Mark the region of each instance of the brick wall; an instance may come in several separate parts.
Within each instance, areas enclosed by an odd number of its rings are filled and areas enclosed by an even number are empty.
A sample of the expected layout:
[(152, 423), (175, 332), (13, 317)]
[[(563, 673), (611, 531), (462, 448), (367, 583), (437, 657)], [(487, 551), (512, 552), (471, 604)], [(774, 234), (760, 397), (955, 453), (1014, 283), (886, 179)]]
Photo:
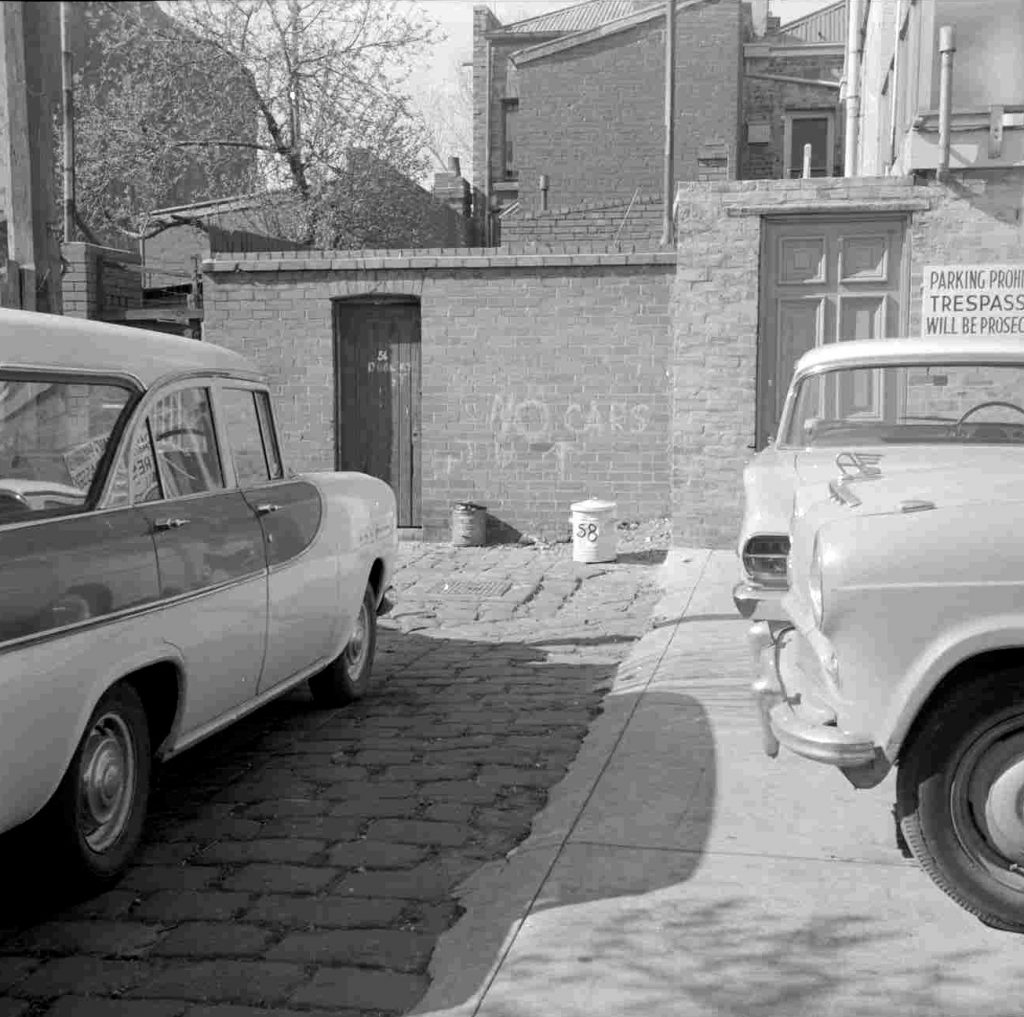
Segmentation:
[(910, 218), (907, 241), (909, 261), (909, 334), (919, 332), (922, 270), (932, 264), (1024, 262), (1024, 169), (963, 173), (946, 185), (903, 178), (849, 178), (680, 185), (677, 223), (678, 263), (672, 308), (674, 338), (672, 422), (669, 437), (672, 474), (673, 540), (685, 546), (731, 547), (739, 530), (742, 497), (741, 470), (752, 454), (748, 447), (754, 440), (758, 330), (759, 251), (763, 216), (785, 214), (903, 212)]
[(663, 203), (658, 199), (639, 199), (631, 204), (628, 200), (611, 202), (589, 202), (575, 208), (564, 208), (510, 215), (500, 221), (500, 240), (502, 245), (531, 242), (555, 244), (583, 241), (596, 241), (631, 244), (656, 243), (661, 237), (663, 222)]
[[(523, 211), (537, 212), (541, 203), (535, 184), (541, 173), (549, 177), (549, 201), (552, 206), (574, 206), (584, 202), (629, 200), (638, 187), (643, 198), (661, 197), (663, 169), (664, 19), (656, 18), (636, 26), (520, 65), (517, 157)], [(736, 0), (721, 0), (680, 9), (677, 18), (677, 88), (676, 179), (696, 180), (709, 168), (699, 161), (716, 145), (729, 154), (729, 178), (736, 177), (741, 34), (740, 5)]]
[[(745, 179), (782, 179), (784, 167), (785, 112), (790, 111), (823, 110), (832, 112), (834, 129), (833, 137), (832, 172), (836, 175), (842, 175), (844, 162), (844, 120), (836, 89), (820, 85), (802, 84), (744, 76), (744, 139), (741, 149), (741, 177)], [(752, 124), (768, 124), (771, 138), (765, 143), (750, 143), (746, 132)]]
[(594, 494), (617, 501), (619, 519), (667, 515), (669, 504), (669, 467), (666, 455), (670, 406), (668, 380), (671, 334), (668, 310), (676, 257), (671, 253), (482, 254), (465, 250), (300, 255), (283, 259), (262, 255), (205, 263), (205, 338), (250, 355), (271, 378), (285, 451), (295, 469), (333, 469), (335, 460), (332, 299), (378, 293), (411, 295), (420, 299), (422, 324), (422, 507), (426, 536), (448, 536), (452, 503), (472, 499), (486, 504), (494, 517), (516, 530), (548, 536), (567, 535), (570, 503)]
[(62, 244), (62, 255), (66, 264), (62, 282), (63, 311), (64, 315), (102, 320), (109, 312), (142, 306), (140, 259), (134, 252), (112, 249), (81, 242)]
[[(744, 128), (740, 154), (741, 177), (745, 179), (783, 178), (785, 111), (827, 110), (833, 113), (834, 139), (832, 163), (835, 173), (841, 176), (843, 169), (844, 128), (839, 88), (813, 82), (839, 82), (842, 76), (844, 59), (840, 46), (838, 53), (816, 52), (805, 55), (788, 50), (782, 51), (756, 45), (748, 48), (744, 59), (743, 100)], [(768, 125), (771, 140), (750, 144), (747, 134), (750, 124)], [(807, 79), (805, 83), (783, 79)]]

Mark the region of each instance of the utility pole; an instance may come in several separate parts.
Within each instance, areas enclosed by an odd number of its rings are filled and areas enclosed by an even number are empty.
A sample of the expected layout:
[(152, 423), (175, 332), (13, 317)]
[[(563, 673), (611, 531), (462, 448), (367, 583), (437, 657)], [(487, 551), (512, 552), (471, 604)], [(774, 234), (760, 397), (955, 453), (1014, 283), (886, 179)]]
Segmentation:
[(63, 131), (63, 242), (70, 243), (74, 238), (75, 200), (73, 74), (73, 59), (68, 29), (68, 2), (61, 0), (60, 7), (60, 36), (62, 56), (62, 83), (63, 105), (62, 113)]
[(674, 153), (675, 86), (675, 0), (665, 0), (666, 39), (665, 44), (665, 144), (663, 190), (663, 227), (661, 241), (662, 246), (672, 245), (674, 232), (673, 211)]
[(59, 73), (57, 60), (59, 32), (57, 12), (51, 4), (8, 1), (0, 4), (0, 185), (5, 192), (7, 233), (6, 270), (0, 292), (0, 301), (6, 306), (61, 314), (60, 246), (56, 230), (58, 216), (53, 184), (54, 162), (52, 127), (59, 103)]

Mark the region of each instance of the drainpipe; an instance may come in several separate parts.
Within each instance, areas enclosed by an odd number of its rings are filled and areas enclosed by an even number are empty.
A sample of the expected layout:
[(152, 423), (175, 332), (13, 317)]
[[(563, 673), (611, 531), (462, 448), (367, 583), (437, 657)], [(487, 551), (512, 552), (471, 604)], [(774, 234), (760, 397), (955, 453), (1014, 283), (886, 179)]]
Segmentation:
[(665, 76), (665, 141), (663, 195), (663, 226), (661, 246), (669, 246), (673, 241), (673, 198), (672, 194), (673, 180), (675, 92), (675, 0), (666, 0), (665, 7), (666, 31), (665, 56), (666, 63)]
[(486, 42), (485, 72), (486, 90), (484, 135), (486, 139), (485, 150), (484, 181), (484, 238), (485, 246), (493, 246), (493, 236), (491, 202), (492, 198), (492, 144), (491, 129), (492, 119), (491, 115), (492, 95), (492, 44), (489, 38)]
[(889, 143), (889, 159), (885, 169), (886, 175), (892, 175), (897, 159), (896, 149), (898, 137), (898, 119), (900, 108), (900, 94), (899, 90), (902, 85), (901, 76), (902, 72), (900, 52), (901, 48), (900, 32), (903, 20), (906, 13), (905, 0), (898, 0), (894, 28), (892, 77), (890, 85), (891, 104), (890, 108)]
[(861, 28), (864, 10), (864, 0), (847, 0), (848, 19), (847, 44), (845, 67), (846, 90), (845, 113), (845, 145), (844, 176), (849, 177), (857, 175), (858, 160), (860, 108), (862, 37)]
[(954, 27), (950, 26), (942, 26), (939, 32), (939, 48), (941, 56), (939, 110), (939, 145), (940, 151), (936, 177), (940, 180), (947, 179), (949, 174), (952, 95), (952, 81), (953, 55), (955, 51)]

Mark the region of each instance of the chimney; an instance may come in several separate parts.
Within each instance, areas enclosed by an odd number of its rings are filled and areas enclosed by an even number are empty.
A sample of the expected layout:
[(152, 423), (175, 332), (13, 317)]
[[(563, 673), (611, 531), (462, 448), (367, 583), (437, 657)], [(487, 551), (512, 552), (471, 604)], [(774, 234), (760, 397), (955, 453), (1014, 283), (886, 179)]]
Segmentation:
[(470, 185), (461, 175), (460, 159), (452, 155), (448, 160), (447, 171), (435, 173), (432, 191), (433, 196), (442, 201), (459, 214), (467, 218), (471, 215)]
[(755, 38), (761, 38), (767, 33), (769, 20), (769, 0), (752, 0), (751, 4), (752, 24), (753, 34)]

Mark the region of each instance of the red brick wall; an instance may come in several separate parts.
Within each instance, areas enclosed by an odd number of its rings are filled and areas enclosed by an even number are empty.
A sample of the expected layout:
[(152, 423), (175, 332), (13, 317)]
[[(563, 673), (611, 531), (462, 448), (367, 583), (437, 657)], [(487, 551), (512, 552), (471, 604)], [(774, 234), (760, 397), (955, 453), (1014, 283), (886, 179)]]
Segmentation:
[(667, 515), (669, 502), (668, 458), (670, 321), (669, 303), (674, 267), (673, 254), (481, 255), (477, 252), (414, 252), (398, 257), (393, 251), (274, 259), (259, 256), (206, 264), (204, 338), (250, 355), (271, 378), (283, 443), (292, 466), (299, 469), (332, 469), (335, 461), (332, 299), (377, 292), (412, 295), (420, 298), (422, 322), (422, 518), (427, 536), (448, 536), (451, 505), (467, 499), (484, 503), (495, 517), (517, 530), (548, 536), (567, 535), (570, 504), (594, 494), (617, 501), (619, 519)]
[[(517, 157), (521, 185), (520, 198), (524, 211), (535, 212), (541, 204), (536, 182), (541, 173), (549, 176), (549, 205), (558, 206), (631, 198), (638, 187), (642, 198), (659, 197), (662, 191), (664, 139), (664, 19), (656, 18), (633, 28), (520, 65)], [(720, 143), (730, 154), (729, 175), (735, 178), (740, 101), (741, 37), (740, 4), (734, 0), (720, 0), (680, 9), (677, 16), (677, 88), (676, 179), (698, 179), (704, 168), (697, 162), (702, 146)]]

